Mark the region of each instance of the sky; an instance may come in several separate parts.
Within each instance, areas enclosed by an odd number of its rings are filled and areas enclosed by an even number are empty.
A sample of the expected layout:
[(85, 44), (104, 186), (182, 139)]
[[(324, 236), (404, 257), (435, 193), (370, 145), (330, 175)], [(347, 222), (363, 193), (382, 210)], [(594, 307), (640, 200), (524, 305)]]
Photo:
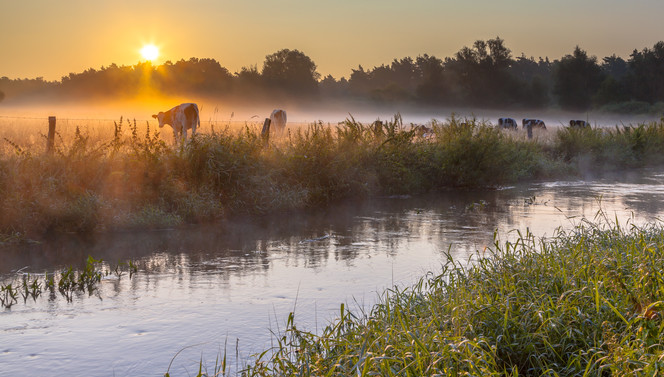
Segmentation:
[(650, 48), (664, 37), (664, 25), (661, 21), (664, 5), (663, 0), (471, 0), (461, 1), (439, 0), (185, 0), (0, 0), (0, 77), (58, 80), (63, 76), (109, 65), (133, 65), (144, 59), (139, 52), (145, 44), (152, 43), (161, 49), (155, 64), (194, 57), (215, 59), (232, 73), (255, 64), (260, 71), (266, 56), (285, 48), (301, 50), (315, 62), (322, 76), (347, 77), (360, 65), (368, 69), (408, 56), (427, 54), (442, 58), (451, 57), (464, 46), (471, 46), (474, 41), (501, 37), (514, 56), (547, 57), (553, 60), (572, 53), (576, 45), (600, 59), (615, 54), (627, 59), (634, 49)]

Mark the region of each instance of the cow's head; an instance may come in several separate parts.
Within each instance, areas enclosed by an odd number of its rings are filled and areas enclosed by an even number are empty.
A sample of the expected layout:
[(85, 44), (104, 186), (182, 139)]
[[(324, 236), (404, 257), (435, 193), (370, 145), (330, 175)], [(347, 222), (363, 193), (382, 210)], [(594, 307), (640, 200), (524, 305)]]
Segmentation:
[(152, 117), (158, 120), (160, 129), (161, 128), (163, 128), (164, 124), (164, 118), (165, 114), (164, 112), (160, 112), (157, 114), (153, 114)]

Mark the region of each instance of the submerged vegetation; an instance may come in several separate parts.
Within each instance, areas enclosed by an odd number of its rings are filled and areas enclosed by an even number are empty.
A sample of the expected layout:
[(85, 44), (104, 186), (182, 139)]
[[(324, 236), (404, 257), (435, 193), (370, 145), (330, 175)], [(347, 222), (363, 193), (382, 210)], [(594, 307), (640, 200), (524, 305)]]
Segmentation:
[(413, 194), (453, 188), (488, 188), (530, 180), (564, 177), (627, 168), (632, 169), (661, 163), (664, 150), (664, 121), (609, 129), (562, 129), (527, 140), (525, 133), (501, 130), (473, 119), (458, 119), (453, 116), (445, 122), (432, 121), (428, 126), (432, 131), (424, 135), (397, 116), (391, 121), (363, 124), (351, 118), (336, 126), (315, 123), (266, 142), (257, 128), (247, 125), (240, 130), (222, 129), (199, 134), (185, 145), (170, 145), (164, 142), (158, 132), (122, 119), (115, 124), (115, 132), (110, 140), (97, 140), (78, 128), (72, 137), (59, 139), (54, 153), (48, 154), (39, 148), (22, 146), (6, 138), (0, 156), (0, 242), (12, 242), (29, 237), (41, 237), (50, 232), (86, 232), (124, 228), (166, 227), (210, 221), (239, 213), (256, 214), (321, 206), (345, 198), (387, 194)]
[[(342, 305), (338, 318), (317, 335), (297, 328), (293, 313), (289, 316), (286, 329), (275, 335), (275, 346), (258, 355), (241, 373), (246, 376), (376, 376), (591, 376), (660, 375), (664, 365), (664, 312), (664, 260), (660, 257), (664, 244), (664, 229), (655, 226), (626, 229), (616, 225), (606, 227), (591, 223), (583, 223), (570, 231), (560, 231), (551, 239), (535, 239), (532, 234), (522, 234), (516, 242), (496, 243), (492, 248), (478, 252), (472, 264), (467, 266), (449, 257), (440, 274), (430, 274), (411, 288), (388, 290), (370, 312), (354, 313)], [(226, 372), (215, 366), (215, 376)]]
[(48, 292), (51, 300), (55, 298), (58, 291), (69, 303), (73, 300), (74, 295), (87, 294), (91, 296), (98, 293), (99, 283), (105, 278), (119, 279), (126, 274), (131, 278), (138, 270), (137, 265), (131, 260), (119, 263), (113, 268), (99, 260), (89, 256), (84, 265), (79, 269), (71, 266), (54, 273), (33, 274), (17, 271), (17, 275), (0, 283), (0, 308), (9, 309), (21, 300), (26, 303), (29, 298), (36, 301), (39, 296)]

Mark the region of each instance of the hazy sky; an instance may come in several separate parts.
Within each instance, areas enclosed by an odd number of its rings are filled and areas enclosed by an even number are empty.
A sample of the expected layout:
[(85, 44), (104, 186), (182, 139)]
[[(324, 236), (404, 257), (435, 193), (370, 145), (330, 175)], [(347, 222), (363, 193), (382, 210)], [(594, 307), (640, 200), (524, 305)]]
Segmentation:
[(175, 61), (192, 57), (216, 59), (233, 73), (244, 66), (257, 65), (260, 71), (265, 56), (284, 48), (298, 49), (313, 59), (322, 75), (347, 76), (359, 65), (370, 68), (407, 56), (415, 57), (425, 53), (442, 58), (450, 56), (479, 39), (485, 40), (500, 36), (515, 57), (522, 55), (557, 59), (572, 52), (576, 45), (600, 58), (614, 54), (627, 58), (633, 49), (649, 48), (664, 38), (664, 1), (660, 0), (473, 0), (461, 1), (439, 0), (281, 0), (158, 0), (0, 0), (0, 76), (56, 80), (69, 73), (112, 64), (132, 65), (143, 59), (138, 52), (145, 43), (153, 43), (161, 48), (161, 57), (154, 62), (159, 64), (166, 60)]

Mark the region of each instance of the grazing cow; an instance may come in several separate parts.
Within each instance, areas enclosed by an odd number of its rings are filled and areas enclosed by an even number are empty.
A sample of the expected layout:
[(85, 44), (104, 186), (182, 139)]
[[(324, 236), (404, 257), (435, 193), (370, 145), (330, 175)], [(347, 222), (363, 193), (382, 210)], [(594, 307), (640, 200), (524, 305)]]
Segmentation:
[(589, 128), (590, 126), (591, 125), (587, 122), (583, 120), (570, 120), (569, 123), (569, 127), (572, 128), (576, 128), (580, 129)]
[(433, 129), (424, 125), (416, 125), (411, 129), (414, 131), (414, 135), (420, 138), (422, 138), (426, 139), (431, 137), (434, 135), (433, 130)]
[(529, 128), (527, 127), (533, 128), (537, 128), (546, 129), (545, 123), (541, 120), (537, 119), (529, 119), (527, 118), (522, 120), (522, 128)]
[(511, 129), (515, 129), (515, 131), (518, 127), (517, 121), (515, 119), (511, 118), (499, 118), (498, 121), (498, 126), (501, 128)]
[(179, 136), (182, 135), (182, 140), (186, 142), (187, 136), (187, 130), (192, 129), (192, 138), (195, 133), (197, 126), (200, 127), (200, 119), (198, 106), (194, 103), (183, 103), (167, 111), (152, 115), (152, 117), (158, 120), (160, 129), (167, 124), (172, 127), (175, 140), (177, 141)]
[(285, 129), (287, 121), (287, 115), (285, 110), (276, 109), (271, 112), (270, 118), (270, 123), (272, 128), (278, 133), (282, 132)]

